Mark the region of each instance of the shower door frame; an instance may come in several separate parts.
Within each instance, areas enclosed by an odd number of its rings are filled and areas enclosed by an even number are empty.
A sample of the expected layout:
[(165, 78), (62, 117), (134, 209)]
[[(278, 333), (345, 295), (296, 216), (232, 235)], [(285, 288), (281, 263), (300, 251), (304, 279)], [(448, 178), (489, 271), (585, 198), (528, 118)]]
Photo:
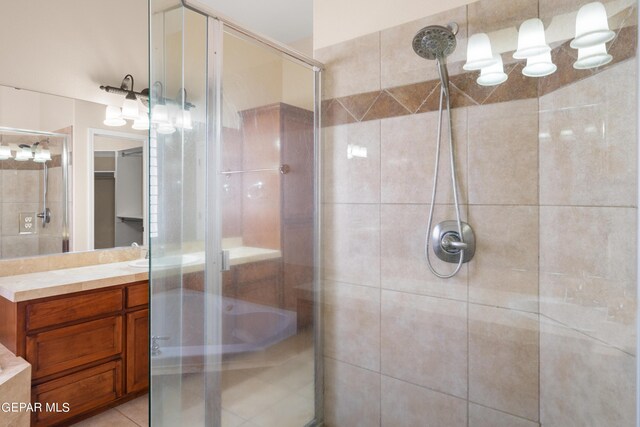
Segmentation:
[[(206, 163), (215, 166), (206, 170), (206, 209), (208, 213), (205, 226), (205, 251), (206, 255), (205, 290), (217, 295), (221, 295), (222, 271), (223, 259), (221, 241), (222, 222), (220, 213), (221, 201), (218, 183), (218, 178), (222, 168), (221, 158), (222, 130), (222, 68), (224, 57), (223, 35), (225, 28), (229, 28), (265, 48), (275, 51), (314, 73), (314, 170), (314, 275), (313, 284), (314, 306), (314, 418), (304, 427), (315, 427), (323, 424), (324, 393), (323, 340), (321, 269), (320, 231), (321, 227), (321, 92), (322, 73), (324, 65), (272, 39), (259, 35), (224, 17), (205, 4), (196, 0), (181, 0), (184, 7), (207, 17), (207, 45), (206, 49), (207, 79), (206, 91), (207, 95), (207, 126)], [(205, 417), (206, 425), (219, 426), (221, 405), (219, 372), (215, 369), (207, 369), (205, 381)], [(206, 337), (217, 343), (221, 337), (220, 322), (215, 318), (217, 310), (205, 310)], [(220, 355), (207, 355), (206, 365), (210, 367), (215, 367), (220, 365)]]

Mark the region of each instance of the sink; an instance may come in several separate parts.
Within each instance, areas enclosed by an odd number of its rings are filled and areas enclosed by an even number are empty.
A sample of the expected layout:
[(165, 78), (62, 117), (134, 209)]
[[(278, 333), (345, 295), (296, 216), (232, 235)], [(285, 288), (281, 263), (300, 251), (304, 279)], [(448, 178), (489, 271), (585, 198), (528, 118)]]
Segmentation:
[[(177, 255), (169, 256), (153, 259), (153, 268), (169, 268), (173, 267), (191, 265), (196, 263), (199, 261), (200, 257), (196, 255), (190, 254), (184, 255)], [(139, 268), (149, 268), (149, 259), (138, 259), (127, 264), (132, 267)]]
[(149, 260), (147, 259), (139, 259), (134, 261), (133, 261), (128, 264), (130, 267), (141, 268), (148, 268), (149, 266)]

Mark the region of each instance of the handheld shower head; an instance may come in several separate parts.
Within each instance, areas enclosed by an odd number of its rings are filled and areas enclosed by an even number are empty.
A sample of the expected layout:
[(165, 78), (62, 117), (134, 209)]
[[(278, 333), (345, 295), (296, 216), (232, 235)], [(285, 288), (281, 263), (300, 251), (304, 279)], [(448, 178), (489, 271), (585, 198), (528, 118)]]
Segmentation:
[(422, 29), (414, 36), (412, 44), (414, 51), (420, 56), (426, 59), (432, 60), (436, 60), (439, 74), (443, 89), (447, 97), (449, 96), (449, 78), (446, 63), (446, 57), (453, 53), (457, 45), (456, 36), (459, 26), (455, 23), (450, 23), (447, 27), (436, 25), (428, 26)]
[(458, 24), (452, 23), (446, 27), (438, 25), (427, 26), (419, 31), (415, 36), (412, 43), (414, 51), (421, 57), (432, 60), (437, 59), (443, 59), (454, 51), (457, 44), (455, 35), (458, 29)]

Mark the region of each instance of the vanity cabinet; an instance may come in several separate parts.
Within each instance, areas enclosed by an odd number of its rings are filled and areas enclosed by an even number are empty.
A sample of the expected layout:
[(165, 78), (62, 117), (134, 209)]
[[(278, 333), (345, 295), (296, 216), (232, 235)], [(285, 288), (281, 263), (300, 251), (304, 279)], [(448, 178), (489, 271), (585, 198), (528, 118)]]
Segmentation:
[[(14, 303), (0, 297), (0, 311), (4, 311), (5, 324), (0, 329), (0, 341), (18, 356), (22, 357), (32, 365), (32, 401), (42, 404), (43, 410), (32, 413), (32, 425), (39, 426), (67, 425), (144, 393), (148, 391), (149, 341), (148, 281), (143, 281), (100, 289)], [(44, 411), (48, 403), (50, 410)]]

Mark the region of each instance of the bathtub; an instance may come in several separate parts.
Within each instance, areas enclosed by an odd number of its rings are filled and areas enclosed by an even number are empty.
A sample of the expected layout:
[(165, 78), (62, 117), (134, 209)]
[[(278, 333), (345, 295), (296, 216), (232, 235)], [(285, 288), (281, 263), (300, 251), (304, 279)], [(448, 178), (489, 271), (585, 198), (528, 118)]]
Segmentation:
[[(202, 366), (206, 356), (216, 355), (222, 358), (238, 354), (263, 350), (297, 333), (297, 317), (295, 312), (220, 296), (208, 295), (201, 292), (185, 289), (174, 289), (167, 292), (152, 294), (152, 308), (151, 335), (163, 338), (156, 341), (160, 347), (156, 355), (151, 355), (153, 370), (189, 365), (193, 367)], [(221, 336), (220, 343), (203, 345), (204, 335), (204, 315), (205, 297), (207, 307), (214, 307), (222, 313), (212, 317), (221, 319)]]

